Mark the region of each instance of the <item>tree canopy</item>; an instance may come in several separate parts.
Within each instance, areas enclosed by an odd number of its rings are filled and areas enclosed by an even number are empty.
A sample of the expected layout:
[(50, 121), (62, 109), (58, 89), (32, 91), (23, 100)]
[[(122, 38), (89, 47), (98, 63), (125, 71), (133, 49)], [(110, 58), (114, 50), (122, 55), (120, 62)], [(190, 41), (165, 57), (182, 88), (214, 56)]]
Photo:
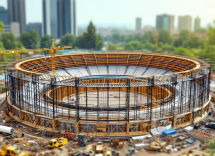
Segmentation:
[(107, 46), (107, 50), (110, 51), (118, 51), (119, 49), (119, 45), (115, 44), (110, 44)]
[(12, 49), (16, 49), (17, 45), (17, 42), (16, 38), (12, 32), (10, 32), (2, 34), (2, 38), (1, 41), (3, 44), (5, 49), (8, 50)]
[(26, 48), (31, 49), (39, 48), (40, 38), (36, 30), (30, 30), (29, 32), (25, 32), (20, 36), (20, 40), (21, 42)]
[(142, 41), (143, 43), (147, 42), (154, 43), (155, 41), (155, 36), (153, 32), (151, 31), (147, 31), (147, 33), (146, 31), (142, 37)]
[(60, 42), (61, 46), (65, 46), (69, 45), (75, 47), (76, 45), (76, 36), (69, 33), (65, 34), (65, 35), (61, 37), (61, 41)]
[(40, 42), (40, 48), (50, 48), (52, 44), (52, 41), (53, 37), (46, 34), (47, 35), (43, 35)]
[(82, 40), (83, 46), (85, 49), (91, 49), (100, 50), (103, 46), (103, 40), (99, 34), (96, 34), (96, 28), (93, 24), (91, 20), (87, 28), (87, 32), (84, 33), (83, 36)]
[(0, 32), (3, 32), (3, 28), (4, 26), (3, 22), (0, 22)]
[(173, 40), (173, 39), (169, 31), (167, 30), (160, 30), (158, 37), (158, 41), (161, 42), (165, 44), (172, 44)]
[(194, 31), (196, 33), (207, 33), (207, 29), (205, 28), (199, 28)]

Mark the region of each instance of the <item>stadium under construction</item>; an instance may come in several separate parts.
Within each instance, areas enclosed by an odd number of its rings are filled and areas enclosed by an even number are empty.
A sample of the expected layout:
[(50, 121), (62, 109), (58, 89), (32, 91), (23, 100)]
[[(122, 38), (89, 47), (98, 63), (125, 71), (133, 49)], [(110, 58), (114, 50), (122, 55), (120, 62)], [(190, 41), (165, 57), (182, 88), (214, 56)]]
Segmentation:
[(210, 98), (210, 80), (211, 70), (210, 65), (203, 60), (165, 54), (114, 52), (116, 53), (88, 53), (64, 55), (55, 56), (56, 75), (51, 74), (52, 70), (51, 57), (44, 58), (28, 59), (12, 65), (16, 68), (7, 68), (7, 75), (6, 79), (9, 83), (7, 85), (8, 92), (7, 97), (7, 103), (10, 116), (16, 120), (26, 125), (48, 131), (57, 132), (63, 132), (63, 130), (69, 130), (75, 134), (85, 133), (88, 136), (128, 136), (148, 134), (152, 128), (171, 124), (175, 129), (195, 123), (206, 117), (209, 110)]

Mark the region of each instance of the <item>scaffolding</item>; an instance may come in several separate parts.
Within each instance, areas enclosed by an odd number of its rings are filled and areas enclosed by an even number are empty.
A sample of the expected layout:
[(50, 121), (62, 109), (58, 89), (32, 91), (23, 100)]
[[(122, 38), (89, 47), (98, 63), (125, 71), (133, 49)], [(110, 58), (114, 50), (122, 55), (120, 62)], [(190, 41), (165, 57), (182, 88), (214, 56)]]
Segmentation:
[[(48, 71), (52, 68), (46, 64), (48, 59), (44, 61), (36, 59), (35, 60), (20, 62), (15, 69), (8, 68), (6, 78), (9, 82), (7, 86), (8, 93), (7, 98), (10, 113), (20, 121), (26, 122), (26, 124), (45, 127), (44, 133), (50, 129), (55, 129), (60, 131), (67, 130), (73, 131), (73, 133), (86, 132), (90, 134), (96, 132), (100, 132), (106, 135), (116, 135), (116, 133), (121, 133), (121, 135), (139, 133), (147, 133), (155, 126), (170, 124), (175, 127), (183, 123), (192, 123), (199, 117), (203, 117), (209, 108), (207, 103), (211, 100), (209, 95), (210, 87), (210, 80), (211, 70), (209, 66), (201, 60), (191, 59), (173, 56), (154, 55), (146, 56), (147, 60), (141, 56), (144, 54), (126, 54), (127, 58), (127, 64), (124, 70), (124, 74), (129, 72), (136, 73), (139, 66), (147, 66), (146, 70), (141, 74), (149, 73), (150, 65), (157, 70), (151, 70), (151, 74), (165, 69), (169, 71), (176, 70), (176, 72), (172, 74), (136, 77), (138, 76), (104, 76), (104, 68), (97, 66), (100, 76), (80, 77), (52, 75), (45, 74), (40, 72)], [(92, 65), (97, 64), (103, 59), (107, 59), (109, 65), (115, 58), (117, 62), (112, 62), (112, 64), (122, 63), (126, 62), (125, 56), (119, 58), (119, 54), (104, 54), (105, 58), (97, 58), (96, 54), (83, 56), (83, 54), (79, 54), (79, 57), (71, 55), (73, 62), (77, 66), (86, 66), (86, 71), (94, 69), (92, 67), (88, 68), (88, 64)], [(56, 56), (56, 67), (64, 71), (68, 74), (71, 72), (68, 68), (68, 62), (71, 58), (68, 56), (67, 60), (60, 60), (62, 56), (60, 57)], [(107, 64), (107, 75), (111, 72), (110, 68)], [(87, 56), (94, 56), (95, 62), (93, 58), (86, 60)], [(181, 63), (175, 60), (178, 59), (182, 59)], [(129, 62), (133, 66), (129, 69)], [(80, 63), (83, 59), (85, 64)], [(159, 69), (162, 65), (162, 70)]]

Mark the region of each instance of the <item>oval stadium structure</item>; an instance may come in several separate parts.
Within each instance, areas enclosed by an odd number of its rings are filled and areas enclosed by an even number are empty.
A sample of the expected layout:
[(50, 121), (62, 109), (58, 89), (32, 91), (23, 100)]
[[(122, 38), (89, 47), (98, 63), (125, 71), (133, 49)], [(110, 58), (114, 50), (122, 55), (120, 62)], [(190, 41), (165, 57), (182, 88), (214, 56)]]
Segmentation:
[(210, 94), (210, 78), (211, 72), (210, 65), (199, 59), (193, 59), (180, 56), (161, 54), (157, 54), (116, 52), (114, 53), (88, 53), (82, 54), (60, 55), (55, 57), (56, 75), (52, 75), (52, 70), (51, 57), (43, 58), (30, 59), (14, 64), (15, 68), (7, 68), (8, 91), (7, 102), (10, 116), (26, 125), (48, 131), (55, 132), (62, 132), (68, 130), (75, 134), (85, 133), (88, 136), (129, 136), (147, 134), (151, 132), (151, 129), (162, 126), (170, 125), (175, 129), (195, 123), (206, 117), (209, 110)]

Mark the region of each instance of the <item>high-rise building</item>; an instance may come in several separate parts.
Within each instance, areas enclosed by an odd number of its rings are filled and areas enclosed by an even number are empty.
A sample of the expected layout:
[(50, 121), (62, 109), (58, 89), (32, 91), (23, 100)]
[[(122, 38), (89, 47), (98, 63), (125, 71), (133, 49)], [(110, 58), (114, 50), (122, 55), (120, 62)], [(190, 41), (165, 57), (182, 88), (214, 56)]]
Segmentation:
[(142, 27), (142, 19), (139, 17), (137, 17), (136, 20), (136, 31), (137, 33), (141, 33)]
[(3, 25), (8, 25), (8, 13), (6, 9), (4, 7), (0, 6), (0, 22), (3, 22), (5, 24)]
[(194, 31), (200, 28), (201, 26), (201, 19), (198, 17), (197, 16), (194, 20)]
[(43, 30), (42, 34), (47, 34), (55, 38), (56, 40), (58, 37), (58, 25), (57, 21), (58, 23), (57, 16), (57, 0), (43, 0), (42, 2), (43, 18), (43, 23), (42, 32)]
[(11, 23), (9, 24), (11, 25), (4, 25), (3, 32), (4, 33), (12, 32), (13, 33), (15, 37), (19, 37), (20, 35), (20, 27), (18, 22), (13, 22)]
[(192, 31), (192, 17), (188, 15), (184, 16), (179, 16), (178, 19), (178, 31), (180, 32), (182, 30), (187, 30)]
[(11, 32), (17, 37), (19, 37), (21, 35), (20, 32), (20, 23), (16, 22), (13, 22), (10, 24), (11, 28)]
[(42, 23), (29, 23), (27, 26), (27, 31), (34, 30), (36, 30), (41, 38), (42, 36)]
[(78, 35), (77, 22), (76, 4), (76, 0), (57, 0), (58, 12), (58, 36), (60, 37), (66, 34), (67, 33), (69, 33), (74, 35)]
[(9, 24), (13, 22), (17, 22), (19, 23), (20, 33), (21, 34), (26, 31), (26, 21), (25, 4), (25, 0), (8, 0), (8, 22)]
[(163, 29), (168, 30), (169, 30), (172, 35), (174, 32), (174, 16), (165, 14), (161, 15), (157, 15), (156, 20), (156, 27), (158, 30), (159, 31)]

